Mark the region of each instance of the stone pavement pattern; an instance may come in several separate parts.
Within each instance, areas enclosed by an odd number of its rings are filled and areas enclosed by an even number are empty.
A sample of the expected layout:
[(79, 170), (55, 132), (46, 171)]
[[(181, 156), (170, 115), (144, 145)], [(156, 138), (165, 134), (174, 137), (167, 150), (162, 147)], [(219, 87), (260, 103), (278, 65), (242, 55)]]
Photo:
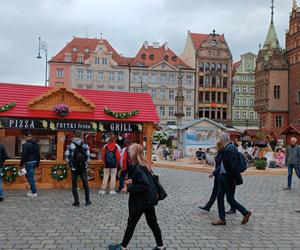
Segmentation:
[[(157, 214), (163, 234), (164, 242), (169, 249), (300, 249), (300, 223), (299, 214), (294, 210), (300, 210), (300, 181), (294, 177), (293, 189), (289, 191), (282, 190), (286, 183), (286, 176), (261, 177), (248, 176), (244, 178), (245, 184), (237, 188), (237, 199), (254, 213), (248, 225), (241, 225), (242, 216), (239, 214), (227, 216), (227, 226), (215, 227), (211, 225), (211, 220), (217, 217), (216, 203), (209, 214), (198, 210), (198, 206), (208, 200), (213, 181), (208, 179), (208, 174), (181, 170), (157, 169), (161, 176), (161, 180), (170, 196), (157, 207)], [(122, 238), (126, 224), (127, 216), (127, 195), (118, 194), (114, 196), (101, 195), (94, 189), (91, 194), (92, 206), (88, 207), (73, 208), (71, 190), (40, 190), (38, 198), (34, 199), (27, 198), (24, 191), (18, 191), (10, 190), (5, 193), (7, 197), (4, 203), (0, 203), (0, 249), (107, 249), (107, 244), (120, 242)], [(144, 219), (139, 222), (133, 238), (128, 249), (151, 249), (156, 245), (153, 236)], [(84, 192), (80, 192), (82, 202)]]

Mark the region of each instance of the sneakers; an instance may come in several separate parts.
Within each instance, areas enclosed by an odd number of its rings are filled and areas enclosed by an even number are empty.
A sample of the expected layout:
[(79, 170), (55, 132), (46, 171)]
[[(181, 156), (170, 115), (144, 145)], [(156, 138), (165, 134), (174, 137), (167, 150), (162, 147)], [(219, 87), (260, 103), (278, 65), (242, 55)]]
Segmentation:
[(226, 210), (226, 214), (231, 215), (232, 214), (236, 214), (236, 210), (231, 209), (227, 211)]
[(220, 219), (213, 221), (211, 224), (215, 226), (222, 225), (226, 225), (226, 220), (223, 220)]
[(199, 208), (205, 211), (209, 212), (211, 210), (209, 209), (208, 208), (204, 206), (205, 207), (199, 206)]
[(118, 194), (115, 192), (117, 191), (111, 190), (110, 190), (110, 195)]
[(243, 218), (242, 223), (242, 224), (246, 224), (249, 220), (250, 217), (252, 213), (249, 211), (248, 212)]
[(30, 190), (26, 195), (31, 198), (33, 198), (37, 197), (37, 193), (32, 193)]
[[(5, 199), (4, 198), (2, 195), (0, 198), (0, 202), (1, 202)], [(0, 176), (0, 178), (1, 178), (1, 177)]]
[(98, 193), (101, 194), (105, 194), (105, 190), (101, 189), (101, 191), (100, 189)]

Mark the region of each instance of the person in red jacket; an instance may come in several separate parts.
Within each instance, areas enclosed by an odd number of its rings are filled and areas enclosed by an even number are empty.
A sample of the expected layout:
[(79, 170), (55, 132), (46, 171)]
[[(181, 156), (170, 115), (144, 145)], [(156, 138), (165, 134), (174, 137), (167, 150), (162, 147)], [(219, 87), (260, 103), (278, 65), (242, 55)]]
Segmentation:
[(124, 143), (124, 147), (122, 148), (121, 155), (121, 162), (120, 160), (121, 168), (120, 183), (119, 187), (119, 191), (123, 189), (128, 170), (132, 162), (129, 156), (128, 150), (130, 145), (131, 144), (129, 140), (125, 140)]
[(107, 144), (105, 144), (102, 150), (102, 159), (104, 163), (104, 176), (101, 189), (100, 188), (99, 194), (105, 194), (105, 190), (107, 187), (108, 181), (109, 175), (110, 177), (110, 194), (116, 194), (115, 189), (116, 176), (117, 172), (118, 166), (120, 163), (120, 151), (121, 151), (120, 147), (116, 144), (115, 140), (115, 136), (111, 133)]

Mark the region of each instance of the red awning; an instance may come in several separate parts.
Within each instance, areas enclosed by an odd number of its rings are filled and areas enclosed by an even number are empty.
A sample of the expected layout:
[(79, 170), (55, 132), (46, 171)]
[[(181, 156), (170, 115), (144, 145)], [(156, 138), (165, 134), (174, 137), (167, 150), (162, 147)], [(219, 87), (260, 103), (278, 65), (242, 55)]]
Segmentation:
[[(87, 90), (75, 89), (76, 92), (84, 97), (95, 105), (95, 112), (79, 112), (73, 111), (64, 119), (77, 120), (86, 120), (109, 121), (139, 122), (160, 122), (155, 106), (149, 93), (116, 92), (110, 91)], [(12, 109), (5, 112), (0, 113), (0, 117), (36, 118), (46, 118), (55, 119), (59, 118), (52, 110), (32, 110), (28, 109), (28, 104), (32, 99), (42, 95), (53, 88), (40, 86), (16, 84), (0, 83), (0, 106), (13, 102), (16, 102), (16, 106)], [(129, 112), (136, 109), (139, 110), (138, 115), (125, 119), (118, 119), (104, 113), (104, 107), (106, 106), (115, 112)]]

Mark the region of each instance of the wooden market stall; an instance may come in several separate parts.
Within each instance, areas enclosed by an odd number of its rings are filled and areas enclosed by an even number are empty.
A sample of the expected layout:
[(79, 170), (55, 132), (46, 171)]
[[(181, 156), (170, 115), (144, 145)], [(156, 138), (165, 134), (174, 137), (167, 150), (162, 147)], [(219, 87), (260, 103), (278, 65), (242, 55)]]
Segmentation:
[[(64, 153), (76, 130), (84, 131), (84, 137), (90, 148), (91, 154), (91, 160), (89, 170), (89, 186), (94, 187), (100, 187), (101, 181), (101, 170), (103, 166), (101, 150), (106, 141), (108, 134), (113, 132), (133, 142), (145, 144), (147, 159), (151, 161), (152, 147), (152, 134), (154, 130), (154, 123), (160, 121), (149, 93), (116, 92), (106, 91), (85, 90), (79, 89), (73, 90), (63, 87), (54, 88), (37, 86), (0, 83), (0, 141), (7, 149), (10, 159), (5, 162), (7, 169), (4, 184), (5, 188), (24, 188), (28, 185), (25, 177), (14, 176), (15, 168), (19, 166), (22, 145), (25, 141), (24, 132), (30, 129), (34, 139), (38, 140), (40, 146), (41, 160), (40, 166), (36, 170), (37, 188), (64, 188), (71, 187), (71, 176), (70, 171), (64, 159)], [(67, 169), (67, 177), (61, 180), (56, 180), (52, 175), (56, 166), (63, 166), (62, 169)], [(61, 104), (68, 106), (70, 112), (54, 112), (54, 108)]]

